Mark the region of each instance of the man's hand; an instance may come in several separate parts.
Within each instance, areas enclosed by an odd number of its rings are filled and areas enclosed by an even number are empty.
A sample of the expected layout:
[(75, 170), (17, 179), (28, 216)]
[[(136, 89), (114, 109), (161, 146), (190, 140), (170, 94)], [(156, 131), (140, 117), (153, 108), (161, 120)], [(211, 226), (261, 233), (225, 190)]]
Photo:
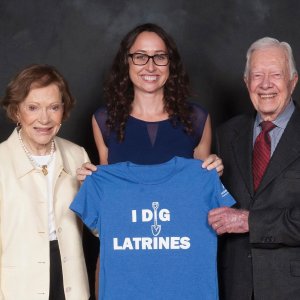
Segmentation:
[(220, 208), (216, 208), (211, 210), (208, 215), (208, 222), (216, 232), (219, 235), (226, 233), (244, 233), (249, 232), (249, 225), (248, 221), (249, 217), (249, 211), (245, 210), (232, 208), (228, 207), (222, 207)]

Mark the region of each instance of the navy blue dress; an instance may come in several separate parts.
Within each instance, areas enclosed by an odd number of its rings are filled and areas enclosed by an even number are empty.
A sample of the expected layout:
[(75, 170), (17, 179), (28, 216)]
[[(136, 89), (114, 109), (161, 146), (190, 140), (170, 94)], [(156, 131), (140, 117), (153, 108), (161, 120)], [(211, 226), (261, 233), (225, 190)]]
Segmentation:
[(105, 144), (108, 149), (108, 164), (114, 163), (128, 161), (138, 164), (159, 164), (170, 160), (175, 156), (187, 158), (193, 158), (193, 151), (200, 142), (205, 124), (208, 115), (207, 111), (197, 104), (191, 104), (194, 112), (192, 118), (194, 134), (189, 135), (185, 132), (183, 126), (179, 123), (175, 128), (169, 119), (156, 122), (148, 122), (137, 119), (131, 116), (128, 118), (125, 129), (125, 141), (119, 142), (115, 132), (109, 132), (105, 124), (107, 118), (107, 114), (105, 108), (100, 108), (95, 112), (94, 116), (103, 136)]

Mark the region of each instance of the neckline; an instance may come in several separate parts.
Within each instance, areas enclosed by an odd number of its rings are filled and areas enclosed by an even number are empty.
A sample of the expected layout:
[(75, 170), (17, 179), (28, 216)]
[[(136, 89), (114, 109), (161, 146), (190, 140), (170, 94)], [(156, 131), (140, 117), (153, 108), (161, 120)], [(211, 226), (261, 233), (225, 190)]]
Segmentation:
[(129, 118), (138, 122), (150, 124), (154, 124), (161, 123), (165, 122), (170, 121), (170, 118), (164, 119), (165, 120), (155, 121), (147, 121), (140, 119), (137, 118), (131, 115), (129, 115)]
[[(168, 161), (160, 164), (149, 165), (145, 165), (137, 164), (127, 161), (126, 164), (129, 176), (133, 181), (139, 184), (148, 185), (154, 185), (166, 182), (167, 181), (174, 176), (178, 168), (178, 157), (175, 156)], [(142, 172), (143, 177), (141, 179), (140, 175), (141, 175), (137, 169), (142, 169), (140, 170), (146, 169), (147, 171)]]
[[(21, 136), (21, 132), (22, 128), (21, 127), (18, 131), (18, 138), (21, 145), (23, 149), (26, 154), (27, 158), (28, 158), (35, 169), (37, 168), (41, 170), (44, 176), (46, 176), (48, 173), (48, 168), (50, 165), (54, 157), (55, 147), (55, 143), (53, 138), (51, 141), (51, 148), (50, 152), (49, 157), (45, 163), (44, 164), (40, 164), (38, 160), (34, 158), (34, 156), (26, 147), (23, 141)], [(41, 155), (43, 161), (46, 156), (47, 158), (47, 155)]]

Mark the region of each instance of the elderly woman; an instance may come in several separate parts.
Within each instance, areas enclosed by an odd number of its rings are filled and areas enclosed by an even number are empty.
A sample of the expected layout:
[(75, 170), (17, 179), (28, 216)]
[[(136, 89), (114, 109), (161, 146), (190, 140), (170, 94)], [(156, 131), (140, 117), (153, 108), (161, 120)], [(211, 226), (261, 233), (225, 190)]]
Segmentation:
[(89, 299), (89, 290), (81, 237), (81, 224), (69, 207), (78, 189), (78, 182), (76, 178), (76, 167), (89, 160), (86, 151), (81, 147), (56, 136), (61, 126), (62, 121), (66, 119), (74, 104), (74, 100), (70, 92), (66, 81), (56, 69), (47, 65), (32, 65), (19, 73), (8, 85), (2, 104), (8, 117), (18, 125), (7, 140), (0, 144), (0, 219), (1, 241), (0, 256), (1, 261), (0, 286), (0, 299), (10, 300), (47, 299), (59, 300), (64, 299), (85, 300)]

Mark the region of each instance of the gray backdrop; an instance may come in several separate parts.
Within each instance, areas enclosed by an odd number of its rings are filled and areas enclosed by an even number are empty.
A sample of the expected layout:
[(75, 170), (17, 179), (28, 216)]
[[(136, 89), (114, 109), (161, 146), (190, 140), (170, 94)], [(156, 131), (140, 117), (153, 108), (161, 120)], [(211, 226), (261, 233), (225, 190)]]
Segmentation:
[[(127, 31), (138, 24), (146, 22), (154, 22), (165, 28), (175, 38), (191, 80), (193, 89), (197, 95), (194, 100), (204, 105), (210, 112), (214, 126), (237, 114), (251, 109), (246, 90), (242, 79), (245, 60), (245, 52), (253, 41), (264, 36), (272, 36), (289, 42), (294, 50), (296, 61), (300, 62), (300, 39), (299, 24), (300, 1), (294, 0), (248, 0), (206, 0), (200, 1), (176, 0), (154, 1), (140, 0), (125, 1), (67, 0), (0, 0), (0, 87), (1, 95), (12, 76), (22, 68), (32, 63), (46, 63), (55, 65), (68, 80), (72, 91), (78, 102), (68, 121), (63, 124), (60, 135), (84, 146), (96, 164), (97, 157), (91, 130), (91, 115), (99, 105), (103, 104), (102, 95), (102, 84), (121, 39)], [(0, 142), (7, 138), (14, 126), (6, 118), (2, 109), (0, 115)], [(295, 99), (299, 93), (296, 88)]]

